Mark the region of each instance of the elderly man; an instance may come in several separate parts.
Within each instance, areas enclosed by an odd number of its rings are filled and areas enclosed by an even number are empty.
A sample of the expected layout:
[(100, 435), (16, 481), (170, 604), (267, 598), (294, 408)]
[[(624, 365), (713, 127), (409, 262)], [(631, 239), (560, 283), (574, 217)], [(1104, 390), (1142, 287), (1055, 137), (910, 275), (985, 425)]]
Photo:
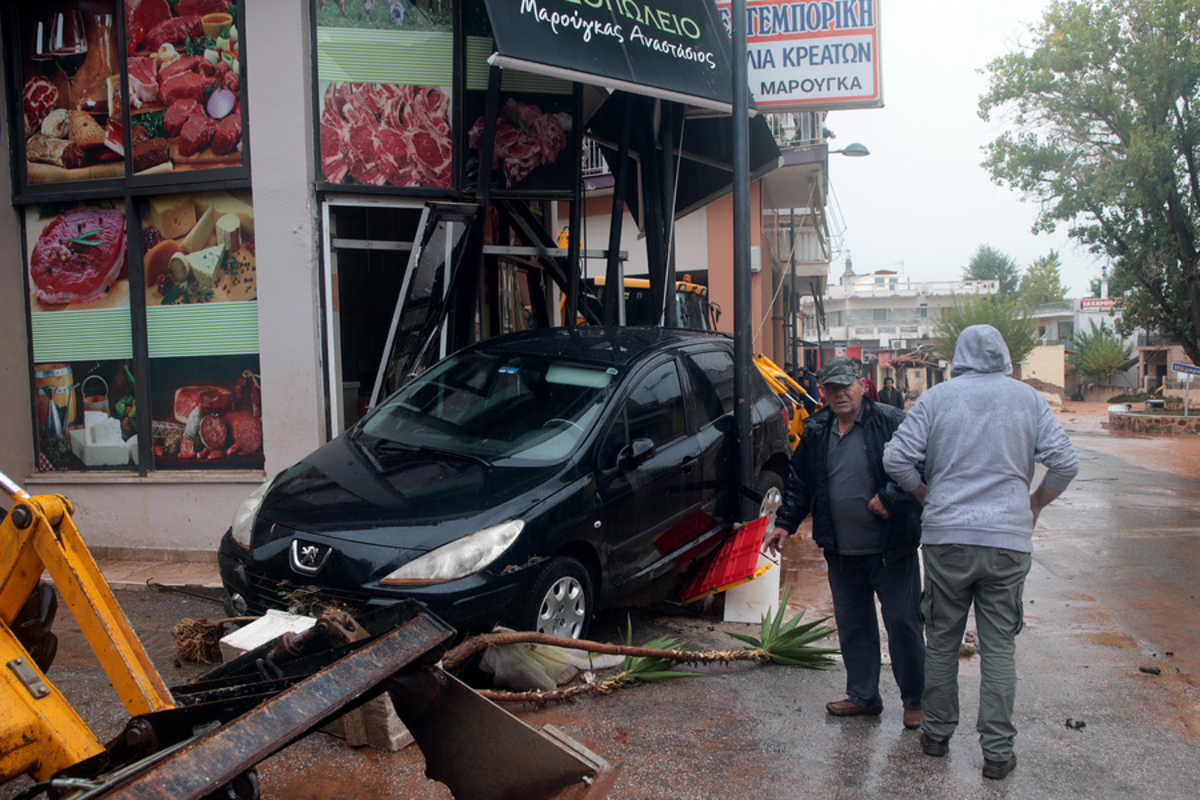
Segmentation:
[(880, 641), (874, 598), (878, 597), (887, 631), (893, 671), (903, 703), (903, 725), (911, 729), (920, 727), (924, 648), (919, 609), (920, 577), (915, 553), (920, 539), (920, 505), (886, 476), (881, 459), (883, 447), (904, 418), (904, 412), (864, 398), (864, 384), (856, 364), (849, 358), (835, 358), (818, 376), (828, 405), (811, 417), (793, 456), (776, 527), (764, 542), (769, 552), (777, 553), (805, 516), (813, 515), (812, 536), (824, 552), (846, 675), (846, 698), (826, 704), (830, 716), (880, 715), (883, 705), (878, 683), (881, 669)]
[[(983, 777), (1002, 780), (1015, 768), (1013, 711), (1016, 688), (1015, 637), (1023, 625), (1022, 589), (1031, 564), (1033, 528), (1042, 509), (1065, 489), (1079, 469), (1076, 451), (1039, 392), (1011, 378), (1012, 363), (1001, 333), (987, 324), (966, 327), (957, 339), (950, 381), (924, 392), (885, 448), (883, 462), (890, 475), (924, 504), (922, 541), (926, 576), (922, 604), (927, 640), (921, 747), (928, 756), (943, 757), (959, 720), (957, 673), (960, 647), (970, 608), (974, 606), (982, 668), (977, 728), (985, 762)], [(1029, 492), (1036, 460), (1049, 470), (1035, 491)], [(924, 479), (916, 468), (923, 461)]]

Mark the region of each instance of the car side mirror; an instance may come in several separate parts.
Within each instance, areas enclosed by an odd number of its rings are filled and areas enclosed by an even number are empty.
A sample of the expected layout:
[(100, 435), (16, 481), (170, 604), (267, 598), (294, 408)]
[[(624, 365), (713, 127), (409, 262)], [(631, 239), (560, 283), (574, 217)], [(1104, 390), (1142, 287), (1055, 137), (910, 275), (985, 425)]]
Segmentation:
[(657, 452), (655, 443), (647, 438), (639, 438), (634, 440), (621, 451), (618, 461), (620, 468), (627, 471), (636, 468), (654, 456)]

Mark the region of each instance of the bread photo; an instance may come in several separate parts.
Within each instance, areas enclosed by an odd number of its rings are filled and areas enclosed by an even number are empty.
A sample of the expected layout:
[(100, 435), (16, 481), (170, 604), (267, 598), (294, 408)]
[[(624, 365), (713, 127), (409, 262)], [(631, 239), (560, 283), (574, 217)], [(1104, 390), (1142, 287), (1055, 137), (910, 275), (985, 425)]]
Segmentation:
[(70, 112), (70, 126), (68, 139), (72, 143), (86, 149), (103, 145), (105, 138), (105, 131), (90, 114), (84, 111), (76, 110)]

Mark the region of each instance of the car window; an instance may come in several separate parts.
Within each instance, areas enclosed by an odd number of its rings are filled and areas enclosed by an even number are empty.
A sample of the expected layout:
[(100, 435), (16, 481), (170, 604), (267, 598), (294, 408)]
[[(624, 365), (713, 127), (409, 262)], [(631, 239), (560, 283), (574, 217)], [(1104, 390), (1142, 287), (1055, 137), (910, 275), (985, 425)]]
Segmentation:
[(649, 439), (659, 446), (671, 442), (685, 434), (685, 416), (679, 376), (674, 361), (669, 361), (658, 366), (643, 378), (628, 398), (626, 405), (627, 421), (630, 440), (641, 438)]
[(732, 354), (723, 350), (689, 353), (684, 359), (694, 389), (699, 425), (707, 424), (734, 410), (734, 366)]
[(379, 439), (409, 448), (432, 448), (489, 460), (520, 458), (538, 461), (562, 459), (574, 449), (598, 417), (619, 370), (562, 361), (551, 355), (477, 351), (451, 357), (429, 369), (392, 396), (363, 425), (363, 432)]

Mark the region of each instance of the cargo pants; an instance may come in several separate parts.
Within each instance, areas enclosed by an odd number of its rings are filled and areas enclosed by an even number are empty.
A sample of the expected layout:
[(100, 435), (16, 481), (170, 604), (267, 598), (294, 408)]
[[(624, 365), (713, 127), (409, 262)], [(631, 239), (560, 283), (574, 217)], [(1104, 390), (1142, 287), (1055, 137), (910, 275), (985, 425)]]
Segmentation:
[(1004, 762), (1011, 756), (1016, 732), (1012, 719), (1016, 689), (1015, 638), (1023, 626), (1023, 586), (1031, 565), (1031, 553), (974, 545), (945, 544), (922, 546), (925, 574), (921, 606), (926, 635), (925, 690), (922, 699), (923, 733), (937, 739), (950, 739), (959, 721), (958, 671), (959, 653), (970, 609), (974, 605), (981, 666), (980, 696), (977, 729), (984, 758)]

